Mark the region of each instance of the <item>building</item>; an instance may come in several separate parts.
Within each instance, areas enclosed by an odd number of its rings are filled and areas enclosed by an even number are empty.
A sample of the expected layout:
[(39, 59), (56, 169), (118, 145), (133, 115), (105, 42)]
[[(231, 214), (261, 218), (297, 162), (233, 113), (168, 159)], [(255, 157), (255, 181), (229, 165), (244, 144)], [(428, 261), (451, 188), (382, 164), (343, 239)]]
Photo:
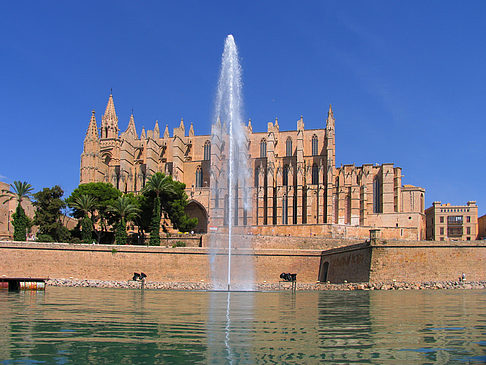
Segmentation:
[(484, 215), (478, 218), (478, 239), (482, 240), (486, 240), (486, 215)]
[[(250, 211), (239, 212), (239, 224), (249, 224), (254, 234), (367, 238), (371, 227), (381, 228), (383, 237), (402, 239), (421, 239), (425, 237), (424, 189), (410, 185), (402, 185), (401, 167), (395, 167), (393, 163), (337, 166), (335, 150), (335, 120), (330, 106), (325, 128), (305, 130), (303, 116), (297, 122), (297, 130), (280, 131), (278, 120), (268, 123), (266, 132), (253, 132), (251, 120), (246, 127), (253, 186), (252, 191), (253, 203)], [(185, 184), (190, 202), (185, 212), (199, 219), (198, 232), (206, 232), (210, 223), (209, 210), (210, 204), (220, 205), (217, 196), (211, 197), (211, 135), (195, 135), (193, 123), (187, 131), (182, 119), (171, 135), (167, 125), (162, 133), (156, 120), (153, 130), (142, 130), (138, 137), (133, 114), (130, 116), (127, 129), (120, 133), (113, 97), (111, 94), (99, 127), (93, 110), (84, 142), (84, 148), (81, 156), (80, 183), (109, 182), (123, 192), (139, 192), (147, 179), (158, 170)]]
[(449, 240), (453, 241), (476, 240), (478, 235), (478, 208), (475, 201), (468, 201), (467, 205), (457, 206), (453, 206), (448, 203), (442, 205), (440, 201), (435, 201), (432, 206), (425, 210), (426, 218), (426, 240), (444, 241)]
[[(14, 214), (18, 204), (18, 200), (14, 199), (7, 202), (7, 198), (0, 198), (0, 240), (7, 240), (13, 238), (14, 228), (12, 222), (13, 219), (12, 216)], [(28, 198), (22, 200), (22, 206), (27, 216), (31, 219), (33, 219), (35, 211), (31, 202)], [(6, 190), (10, 190), (10, 186), (6, 183), (0, 181), (0, 191)], [(35, 228), (31, 231), (35, 232), (37, 230)]]

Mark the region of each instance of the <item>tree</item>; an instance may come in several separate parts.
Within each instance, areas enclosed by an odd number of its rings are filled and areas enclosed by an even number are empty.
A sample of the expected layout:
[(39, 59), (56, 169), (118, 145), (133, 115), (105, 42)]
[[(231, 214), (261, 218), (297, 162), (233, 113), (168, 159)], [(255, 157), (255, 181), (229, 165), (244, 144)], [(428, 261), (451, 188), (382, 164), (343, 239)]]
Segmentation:
[(91, 197), (95, 200), (96, 209), (90, 212), (92, 213), (91, 218), (94, 224), (98, 224), (101, 229), (95, 229), (98, 244), (102, 240), (103, 236), (107, 233), (108, 227), (116, 221), (114, 213), (113, 213), (108, 210), (108, 206), (114, 203), (115, 200), (119, 198), (122, 194), (121, 192), (108, 183), (98, 182), (96, 183), (88, 183), (79, 185), (66, 200), (66, 202), (73, 210), (73, 216), (76, 218), (82, 218), (85, 214), (82, 209), (80, 209), (72, 205), (77, 196), (86, 195)]
[(162, 194), (165, 196), (171, 196), (174, 194), (172, 178), (163, 174), (164, 173), (157, 172), (149, 178), (143, 190), (143, 194), (149, 197), (153, 198), (153, 204), (152, 217), (150, 227), (150, 245), (160, 245), (160, 236), (161, 204), (160, 198)]
[(18, 203), (15, 212), (12, 216), (13, 220), (14, 232), (14, 241), (25, 241), (28, 228), (30, 228), (31, 224), (30, 219), (26, 215), (24, 210), (21, 205), (23, 200), (31, 197), (33, 189), (31, 185), (26, 182), (14, 181), (14, 183), (9, 185), (13, 191), (4, 189), (1, 192), (0, 198), (6, 198), (6, 200), (2, 203), (6, 203), (14, 199), (16, 199)]
[(61, 218), (62, 214), (61, 209), (65, 208), (65, 203), (61, 198), (64, 193), (60, 186), (57, 185), (51, 188), (46, 188), (34, 194), (35, 201), (32, 203), (36, 208), (34, 219), (34, 224), (39, 225), (39, 230), (38, 241), (45, 241), (66, 242), (69, 238), (70, 234), (68, 229), (62, 224)]
[[(141, 198), (141, 203), (142, 211), (148, 205), (152, 207), (152, 213), (150, 227), (150, 244), (160, 244), (160, 235), (159, 237), (161, 213), (162, 210), (166, 212), (174, 227), (182, 231), (191, 231), (197, 224), (197, 218), (190, 218), (186, 215), (184, 210), (187, 205), (187, 195), (185, 192), (185, 184), (174, 180), (170, 177), (158, 172), (149, 179), (143, 191), (143, 198)], [(142, 212), (142, 218), (146, 217), (145, 212)]]
[(114, 213), (118, 218), (118, 222), (116, 225), (115, 236), (115, 240), (116, 244), (127, 244), (128, 238), (126, 230), (126, 225), (127, 221), (133, 220), (141, 211), (139, 207), (134, 203), (132, 198), (126, 195), (120, 197), (112, 204), (108, 206), (108, 210)]
[(83, 214), (83, 217), (81, 221), (81, 239), (83, 242), (90, 243), (92, 239), (93, 226), (93, 222), (90, 216), (92, 216), (96, 206), (95, 198), (85, 194), (81, 194), (83, 195), (76, 196), (71, 200), (69, 206), (74, 209)]

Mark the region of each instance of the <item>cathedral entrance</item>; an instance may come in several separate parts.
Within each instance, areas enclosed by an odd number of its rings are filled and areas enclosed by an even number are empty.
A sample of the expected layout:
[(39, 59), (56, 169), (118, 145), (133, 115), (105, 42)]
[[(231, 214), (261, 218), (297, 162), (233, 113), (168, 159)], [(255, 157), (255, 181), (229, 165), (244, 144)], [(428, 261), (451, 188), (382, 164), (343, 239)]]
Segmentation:
[(198, 202), (193, 200), (185, 207), (185, 212), (190, 218), (194, 217), (198, 219), (198, 223), (194, 230), (195, 233), (207, 233), (208, 215), (206, 209)]

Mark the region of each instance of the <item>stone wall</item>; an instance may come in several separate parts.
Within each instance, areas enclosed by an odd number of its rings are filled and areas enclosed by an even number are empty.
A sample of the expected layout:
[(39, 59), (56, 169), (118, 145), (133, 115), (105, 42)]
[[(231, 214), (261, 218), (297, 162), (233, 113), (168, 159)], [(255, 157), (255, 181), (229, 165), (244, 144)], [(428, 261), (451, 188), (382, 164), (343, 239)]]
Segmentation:
[[(290, 225), (280, 225), (259, 226), (251, 226), (252, 234), (257, 234), (269, 236), (276, 235), (282, 236), (305, 237), (322, 237), (338, 239), (355, 240), (362, 240), (368, 238), (370, 229), (380, 229), (382, 239), (407, 240), (417, 240), (421, 238), (422, 234), (421, 230), (415, 227), (387, 227), (355, 226), (340, 224), (312, 224)], [(418, 213), (412, 216), (418, 220), (424, 218)], [(396, 216), (406, 216), (402, 214), (396, 214)]]
[[(209, 257), (207, 248), (176, 248), (154, 247), (102, 245), (64, 244), (51, 244), (8, 242), (0, 242), (0, 275), (11, 277), (34, 277), (69, 278), (107, 280), (129, 280), (135, 271), (147, 273), (149, 281), (170, 282), (194, 282), (209, 281)], [(298, 282), (309, 283), (315, 283), (318, 278), (318, 274), (321, 250), (300, 250), (258, 249), (254, 251), (255, 273), (255, 282), (278, 283), (280, 273), (285, 272), (298, 273)]]
[(401, 282), (453, 281), (458, 279), (464, 272), (467, 279), (473, 281), (486, 281), (486, 245), (479, 241), (465, 241), (452, 244), (448, 242), (430, 241), (403, 242), (397, 241), (385, 243), (381, 240), (381, 243), (361, 244), (329, 250), (322, 252), (321, 271), (327, 261), (329, 263), (327, 279), (334, 283), (367, 281), (374, 282), (387, 282), (395, 280)]

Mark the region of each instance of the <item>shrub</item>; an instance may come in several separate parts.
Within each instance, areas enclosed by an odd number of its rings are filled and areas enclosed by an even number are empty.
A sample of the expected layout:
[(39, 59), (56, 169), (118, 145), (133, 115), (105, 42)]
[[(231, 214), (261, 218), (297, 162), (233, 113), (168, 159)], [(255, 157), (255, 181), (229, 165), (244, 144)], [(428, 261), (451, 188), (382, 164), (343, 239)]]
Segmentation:
[(39, 234), (37, 237), (37, 241), (40, 242), (54, 242), (54, 240), (50, 235), (46, 234)]
[(182, 241), (177, 241), (176, 243), (172, 245), (173, 248), (178, 247), (186, 247), (186, 243)]

